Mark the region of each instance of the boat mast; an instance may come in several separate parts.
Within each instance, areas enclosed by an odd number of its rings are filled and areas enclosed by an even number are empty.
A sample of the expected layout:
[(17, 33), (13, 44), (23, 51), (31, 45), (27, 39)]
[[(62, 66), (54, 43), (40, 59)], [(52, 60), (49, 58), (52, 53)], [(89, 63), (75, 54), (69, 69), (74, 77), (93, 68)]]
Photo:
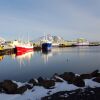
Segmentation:
[(27, 32), (27, 40), (29, 44), (29, 34)]

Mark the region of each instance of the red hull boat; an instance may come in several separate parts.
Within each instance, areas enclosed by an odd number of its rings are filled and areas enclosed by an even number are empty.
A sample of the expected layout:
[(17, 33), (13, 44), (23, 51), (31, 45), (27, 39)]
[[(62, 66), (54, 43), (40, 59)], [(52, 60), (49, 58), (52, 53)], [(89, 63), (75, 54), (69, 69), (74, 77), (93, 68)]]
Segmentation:
[(28, 52), (33, 51), (33, 45), (29, 44), (24, 44), (22, 45), (18, 45), (15, 47), (17, 52)]
[(16, 46), (17, 53), (18, 52), (26, 52), (33, 51), (33, 48), (28, 48)]

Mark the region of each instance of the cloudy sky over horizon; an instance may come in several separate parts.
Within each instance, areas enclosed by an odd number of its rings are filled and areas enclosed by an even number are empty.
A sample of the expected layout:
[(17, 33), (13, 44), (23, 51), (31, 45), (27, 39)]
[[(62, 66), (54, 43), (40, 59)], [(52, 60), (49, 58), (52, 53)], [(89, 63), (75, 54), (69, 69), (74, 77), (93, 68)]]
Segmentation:
[(70, 40), (81, 37), (86, 38), (90, 40), (100, 40), (100, 0), (0, 0), (0, 37), (4, 37), (6, 39), (15, 39), (22, 36), (26, 38), (28, 32), (30, 39), (34, 39), (33, 40), (41, 36), (43, 36), (44, 32), (53, 35), (58, 35), (65, 38), (65, 39)]

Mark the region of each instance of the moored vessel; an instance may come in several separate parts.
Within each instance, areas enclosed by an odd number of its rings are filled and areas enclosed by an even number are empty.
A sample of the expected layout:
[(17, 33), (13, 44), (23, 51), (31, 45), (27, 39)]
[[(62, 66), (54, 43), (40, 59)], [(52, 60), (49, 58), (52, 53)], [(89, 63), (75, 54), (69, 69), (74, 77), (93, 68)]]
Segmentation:
[(26, 52), (33, 51), (33, 45), (30, 43), (22, 43), (20, 44), (15, 46), (16, 51), (19, 52)]
[(50, 41), (46, 41), (42, 43), (42, 50), (46, 51), (51, 50), (52, 46), (52, 42)]
[(78, 41), (72, 45), (77, 46), (89, 46), (90, 42), (89, 44), (89, 41), (85, 40), (87, 39), (80, 38), (76, 40)]
[(41, 43), (42, 50), (44, 51), (48, 51), (52, 49), (52, 38), (50, 36), (46, 37), (48, 36), (44, 36), (44, 38)]

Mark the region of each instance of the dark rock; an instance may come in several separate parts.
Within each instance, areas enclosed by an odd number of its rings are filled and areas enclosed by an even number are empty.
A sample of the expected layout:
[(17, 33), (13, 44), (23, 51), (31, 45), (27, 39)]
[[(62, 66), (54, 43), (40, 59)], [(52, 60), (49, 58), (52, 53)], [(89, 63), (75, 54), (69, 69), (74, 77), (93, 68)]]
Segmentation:
[(60, 76), (58, 75), (60, 74), (56, 73), (52, 76)]
[(27, 90), (27, 86), (22, 86), (18, 88), (16, 92), (16, 94), (22, 94)]
[(15, 93), (17, 89), (18, 85), (14, 83), (10, 80), (4, 80), (6, 81), (2, 82), (2, 86), (1, 86), (4, 92), (10, 94), (15, 94)]
[(48, 80), (44, 79), (41, 77), (38, 78), (39, 85), (44, 87), (48, 89), (55, 85), (55, 81), (53, 80)]
[(95, 74), (95, 77), (100, 77), (100, 73), (99, 72), (96, 76)]
[(99, 70), (96, 70), (92, 72), (91, 75), (93, 77), (98, 77), (99, 73)]
[(60, 77), (69, 82), (71, 82), (74, 77), (75, 79), (75, 74), (71, 72), (65, 72), (64, 74), (60, 75)]
[(55, 81), (53, 80), (48, 80), (44, 79), (41, 77), (38, 78), (38, 83), (39, 85), (44, 87), (48, 89), (55, 85)]
[(100, 77), (97, 77), (92, 80), (99, 83), (100, 83)]
[(82, 74), (79, 76), (83, 79), (91, 79), (92, 78), (91, 74)]
[(0, 91), (1, 93), (3, 89), (2, 88), (2, 83), (0, 83)]
[(39, 83), (41, 83), (45, 80), (41, 77), (39, 77), (38, 80)]
[(99, 70), (96, 70), (91, 73), (89, 74), (82, 74), (79, 76), (83, 79), (91, 79), (91, 78), (100, 76), (100, 74), (99, 72), (98, 74)]
[(40, 84), (43, 86), (48, 89), (55, 85), (55, 81), (53, 80), (45, 80)]
[(26, 89), (31, 89), (34, 88), (30, 85), (28, 84), (24, 85), (28, 88)]
[(79, 77), (77, 77), (73, 79), (72, 82), (73, 84), (79, 87), (84, 87), (85, 85), (85, 84), (84, 80)]
[(83, 92), (83, 89), (79, 89), (74, 91), (61, 91), (56, 93), (42, 98), (41, 100), (99, 100), (100, 98), (100, 88), (86, 88), (86, 90), (85, 88)]
[(32, 79), (27, 83), (32, 84), (33, 84), (33, 86), (37, 85), (37, 82), (33, 79)]
[(56, 82), (64, 82), (62, 80), (56, 77), (55, 77), (52, 79)]
[(64, 82), (59, 78), (61, 78), (56, 72), (51, 79), (55, 81), (56, 82)]

